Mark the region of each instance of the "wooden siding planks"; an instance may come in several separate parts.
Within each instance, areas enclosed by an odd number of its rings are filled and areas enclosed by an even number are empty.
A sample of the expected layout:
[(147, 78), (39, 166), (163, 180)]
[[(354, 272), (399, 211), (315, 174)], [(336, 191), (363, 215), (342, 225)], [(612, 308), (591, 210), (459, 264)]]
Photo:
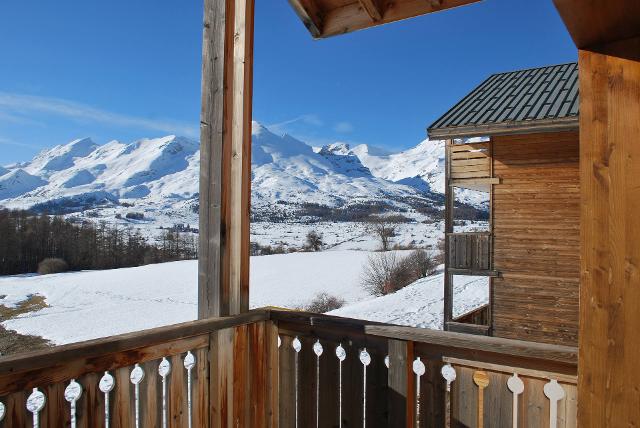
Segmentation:
[(492, 306), (493, 332), (494, 336), (549, 343), (577, 345), (578, 333), (579, 272), (580, 263), (579, 246), (580, 202), (579, 167), (579, 145), (577, 131), (509, 136), (497, 136), (493, 138), (493, 160), (494, 176), (501, 180), (493, 189), (493, 225), (494, 269), (502, 273), (501, 277), (493, 278), (493, 302)]

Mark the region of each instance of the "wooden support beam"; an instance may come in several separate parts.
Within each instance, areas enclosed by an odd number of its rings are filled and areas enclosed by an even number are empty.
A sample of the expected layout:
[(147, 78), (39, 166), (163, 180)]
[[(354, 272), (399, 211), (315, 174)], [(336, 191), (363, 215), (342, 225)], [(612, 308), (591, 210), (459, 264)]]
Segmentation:
[(443, 240), (445, 238), (444, 275), (444, 301), (443, 328), (447, 330), (448, 323), (453, 320), (453, 279), (452, 275), (449, 271), (449, 257), (451, 249), (447, 235), (453, 232), (453, 218), (455, 198), (455, 190), (451, 183), (451, 147), (453, 144), (453, 140), (447, 140), (445, 143), (445, 208), (444, 213), (445, 227)]
[(377, 0), (359, 0), (360, 4), (370, 17), (373, 22), (378, 21), (382, 19), (382, 15), (381, 10), (378, 4), (377, 5)]
[(640, 408), (639, 404), (640, 366), (637, 359), (640, 348), (640, 248), (640, 181), (640, 87), (640, 36), (605, 46), (599, 46), (598, 52), (579, 50), (580, 84), (580, 117), (581, 269), (580, 297), (578, 427), (616, 427), (640, 425)]
[(323, 26), (322, 23), (322, 16), (314, 0), (289, 0), (290, 4), (305, 26), (314, 38), (320, 38), (321, 36)]
[(248, 310), (250, 175), (253, 48), (253, 0), (227, 0), (223, 1), (205, 0), (203, 47), (201, 135), (200, 200), (200, 241), (198, 311), (199, 318), (239, 314)]

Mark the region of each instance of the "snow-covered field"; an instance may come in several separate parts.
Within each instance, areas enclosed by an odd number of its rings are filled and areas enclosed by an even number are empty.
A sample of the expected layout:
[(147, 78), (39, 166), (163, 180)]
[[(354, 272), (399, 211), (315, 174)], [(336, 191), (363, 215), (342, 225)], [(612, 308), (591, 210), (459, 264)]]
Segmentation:
[[(48, 307), (4, 322), (3, 326), (21, 333), (41, 336), (59, 344), (68, 343), (192, 320), (197, 315), (197, 261), (184, 261), (108, 271), (92, 271), (41, 276), (13, 276), (0, 278), (0, 305), (13, 306), (34, 294), (45, 296)], [(270, 305), (293, 308), (305, 305), (318, 293), (323, 292), (342, 297), (348, 304), (333, 313), (337, 315), (409, 325), (442, 328), (442, 273), (423, 279), (392, 295), (376, 298), (368, 294), (359, 284), (362, 267), (370, 253), (366, 251), (346, 250), (333, 250), (315, 253), (299, 253), (255, 257), (251, 258), (251, 287), (250, 304), (252, 308)], [(488, 295), (487, 280), (463, 276), (464, 282), (456, 283), (455, 311), (460, 314), (487, 302)]]

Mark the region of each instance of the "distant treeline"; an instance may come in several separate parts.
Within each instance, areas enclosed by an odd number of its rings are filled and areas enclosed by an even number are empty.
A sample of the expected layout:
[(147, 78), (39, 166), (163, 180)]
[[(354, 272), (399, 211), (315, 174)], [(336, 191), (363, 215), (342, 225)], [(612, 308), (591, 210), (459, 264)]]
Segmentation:
[(0, 210), (0, 275), (10, 275), (36, 272), (39, 263), (48, 258), (59, 258), (66, 262), (70, 270), (101, 269), (109, 269), (138, 266), (147, 264), (198, 258), (198, 235), (170, 230), (163, 230), (160, 236), (152, 240), (145, 238), (138, 230), (100, 223), (84, 222), (78, 223), (59, 217), (14, 210)]

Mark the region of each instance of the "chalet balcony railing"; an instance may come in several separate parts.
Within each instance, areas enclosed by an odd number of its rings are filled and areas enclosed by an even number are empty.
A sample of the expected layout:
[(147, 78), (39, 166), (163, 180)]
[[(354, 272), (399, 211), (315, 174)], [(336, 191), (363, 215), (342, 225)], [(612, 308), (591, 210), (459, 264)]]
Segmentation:
[(447, 234), (448, 244), (448, 266), (450, 270), (458, 270), (462, 273), (472, 273), (476, 271), (483, 272), (491, 271), (492, 267), (491, 233), (487, 232), (465, 232), (463, 233), (451, 233)]
[(67, 346), (28, 355), (0, 358), (0, 397), (4, 427), (22, 426), (121, 427), (205, 427), (223, 426), (338, 427), (504, 427), (576, 427), (576, 348), (371, 323), (323, 315), (273, 310), (258, 310), (234, 317), (198, 321)]

